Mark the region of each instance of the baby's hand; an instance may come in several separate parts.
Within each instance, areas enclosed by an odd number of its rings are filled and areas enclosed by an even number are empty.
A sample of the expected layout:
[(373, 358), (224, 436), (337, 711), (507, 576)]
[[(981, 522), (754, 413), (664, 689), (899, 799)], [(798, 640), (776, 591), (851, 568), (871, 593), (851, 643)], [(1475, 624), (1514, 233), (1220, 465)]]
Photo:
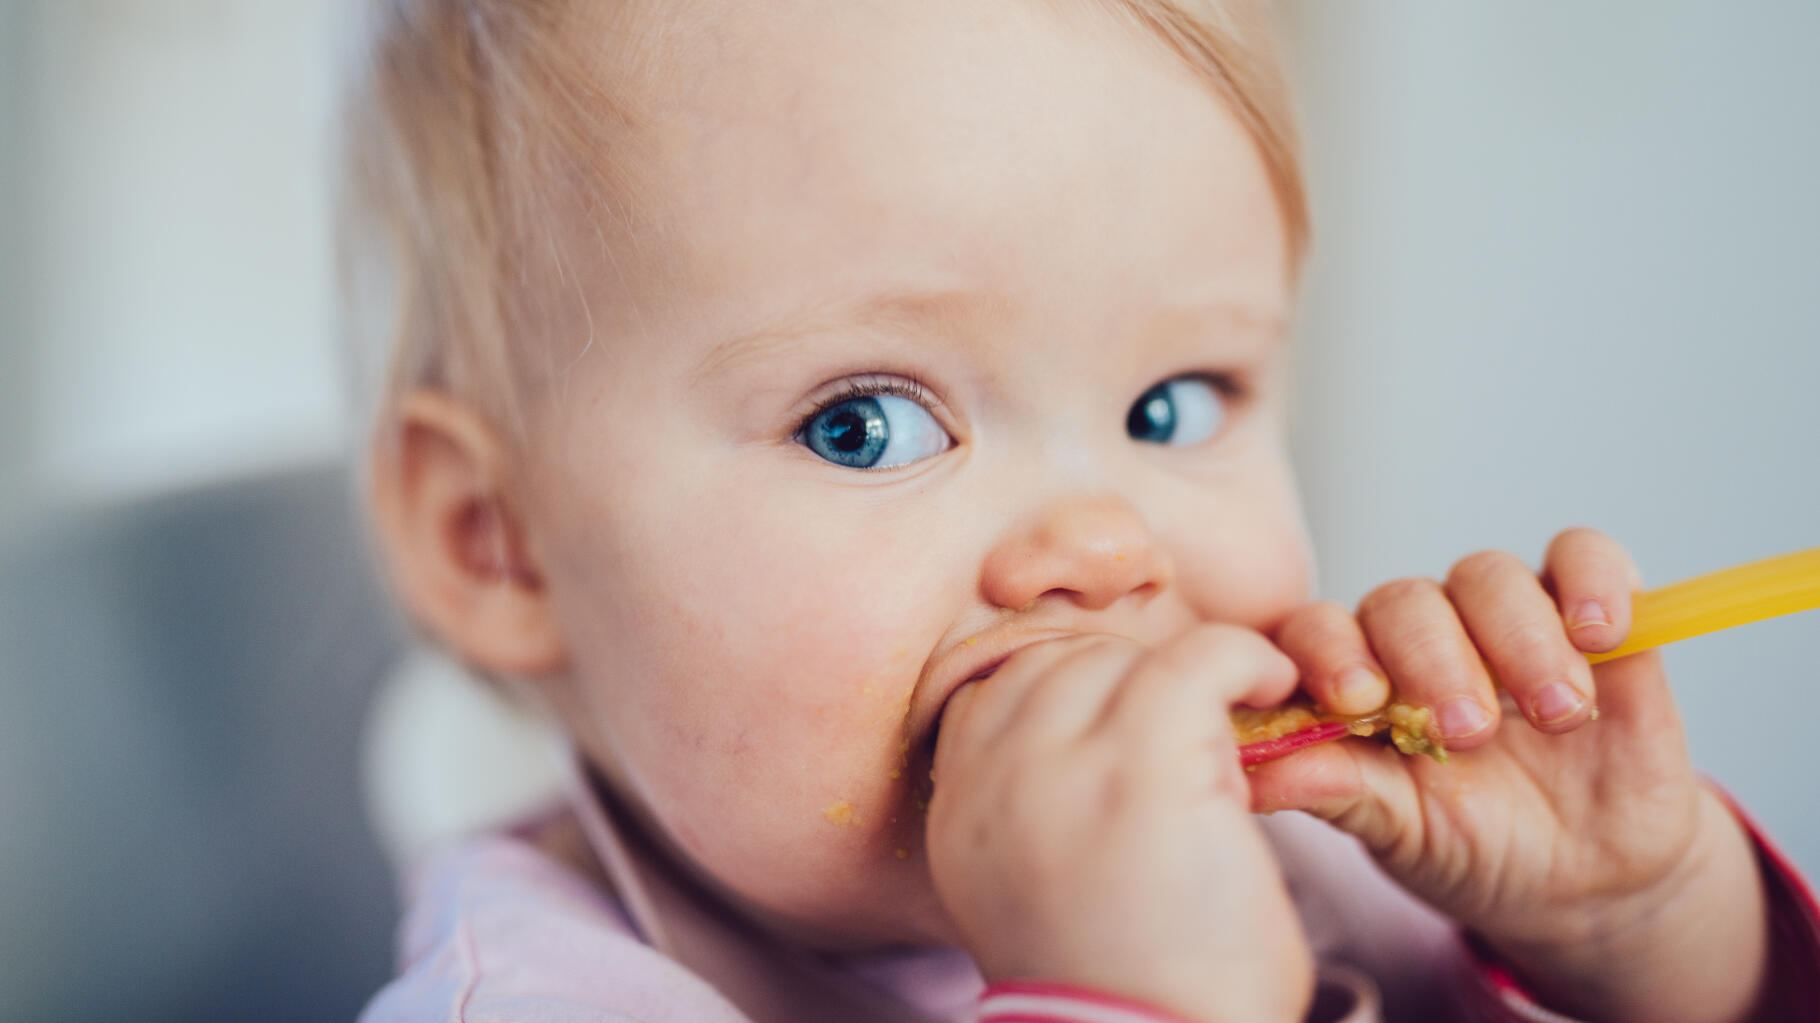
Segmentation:
[(1295, 684), (1295, 665), (1260, 635), (1235, 627), (1207, 626), (1154, 650), (1102, 635), (1037, 643), (1013, 656), (992, 677), (956, 691), (945, 712), (935, 757), (935, 788), (927, 823), (929, 859), (938, 893), (987, 979), (1070, 983), (1122, 995), (1208, 1022), (1301, 1020), (1312, 986), (1311, 956), (1269, 848), (1248, 812), (1249, 797), (1227, 718), (1234, 702), (1268, 706), (1287, 698)]
[[(1600, 533), (1575, 529), (1551, 543), (1540, 579), (1510, 554), (1482, 553), (1458, 562), (1444, 583), (1404, 579), (1367, 595), (1356, 617), (1333, 604), (1312, 605), (1292, 615), (1277, 631), (1277, 642), (1300, 666), (1304, 686), (1323, 707), (1341, 713), (1369, 712), (1395, 687), (1399, 701), (1430, 708), (1453, 758), (1446, 766), (1365, 742), (1342, 742), (1259, 767), (1252, 776), (1259, 809), (1306, 808), (1361, 838), (1392, 877), (1490, 941), (1552, 1007), (1601, 1019), (1712, 1020), (1743, 1018), (1755, 998), (1766, 964), (1766, 917), (1753, 851), (1736, 819), (1695, 778), (1660, 659), (1653, 651), (1590, 667), (1581, 653), (1615, 649), (1628, 633), (1636, 570), (1623, 550)], [(1527, 720), (1501, 720), (1514, 708)]]

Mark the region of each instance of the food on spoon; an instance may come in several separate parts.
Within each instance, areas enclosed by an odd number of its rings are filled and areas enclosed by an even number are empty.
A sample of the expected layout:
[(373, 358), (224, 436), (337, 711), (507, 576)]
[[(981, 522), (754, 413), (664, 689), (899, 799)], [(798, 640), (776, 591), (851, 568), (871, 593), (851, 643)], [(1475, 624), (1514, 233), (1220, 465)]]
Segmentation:
[(1428, 708), (1393, 702), (1385, 710), (1391, 740), (1398, 750), (1407, 755), (1427, 755), (1444, 764), (1448, 760), (1431, 712)]
[(1275, 708), (1259, 709), (1244, 707), (1235, 708), (1230, 714), (1235, 737), (1241, 746), (1279, 738), (1288, 734), (1305, 730), (1324, 720), (1308, 703), (1292, 702)]
[[(1777, 616), (1820, 608), (1820, 548), (1812, 548), (1703, 575), (1634, 595), (1631, 634), (1617, 649), (1585, 656), (1594, 665), (1687, 638)], [(1444, 763), (1447, 758), (1429, 709), (1394, 702), (1368, 716), (1350, 717), (1321, 713), (1303, 701), (1265, 710), (1242, 708), (1232, 713), (1233, 728), (1241, 747), (1241, 762), (1248, 767), (1350, 734), (1371, 735), (1388, 730), (1391, 741), (1405, 754), (1425, 753)]]
[[(1234, 735), (1241, 748), (1242, 761), (1250, 766), (1335, 736), (1332, 725), (1343, 725), (1349, 734), (1363, 737), (1385, 734), (1400, 752), (1410, 755), (1425, 754), (1444, 764), (1448, 760), (1430, 709), (1395, 701), (1367, 715), (1345, 716), (1318, 711), (1311, 703), (1296, 701), (1273, 708), (1261, 709), (1238, 707), (1230, 713)], [(1313, 741), (1297, 742), (1293, 739), (1306, 733)]]

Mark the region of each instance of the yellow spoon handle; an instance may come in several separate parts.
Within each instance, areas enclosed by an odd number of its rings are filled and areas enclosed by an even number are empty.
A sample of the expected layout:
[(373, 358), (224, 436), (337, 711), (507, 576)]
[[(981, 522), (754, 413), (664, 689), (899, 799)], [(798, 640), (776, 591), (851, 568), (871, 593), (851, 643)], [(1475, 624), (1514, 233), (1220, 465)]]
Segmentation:
[(1587, 655), (1589, 662), (1597, 663), (1734, 626), (1820, 607), (1820, 548), (1814, 548), (1725, 569), (1634, 595), (1632, 627), (1628, 640), (1611, 652)]

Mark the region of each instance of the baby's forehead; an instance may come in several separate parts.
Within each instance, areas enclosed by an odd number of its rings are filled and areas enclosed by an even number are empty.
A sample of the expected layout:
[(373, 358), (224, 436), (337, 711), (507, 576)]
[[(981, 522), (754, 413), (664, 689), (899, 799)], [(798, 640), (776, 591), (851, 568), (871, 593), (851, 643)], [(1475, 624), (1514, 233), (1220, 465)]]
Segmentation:
[[(562, 329), (645, 340), (680, 358), (745, 335), (864, 331), (887, 319), (904, 325), (898, 336), (991, 336), (987, 321), (1061, 333), (1095, 317), (1111, 336), (1180, 308), (1246, 309), (1253, 318), (1276, 318), (1283, 304), (1286, 243), (1271, 186), (1245, 129), (1186, 63), (1126, 26), (1062, 17), (1032, 0), (869, 0), (850, 3), (652, 5), (630, 5), (571, 42), (595, 47), (609, 90), (626, 111), (620, 140), (599, 153), (624, 183), (611, 191), (620, 230), (595, 234), (581, 216), (554, 225), (580, 252), (563, 270), (590, 283), (575, 289), (588, 303)], [(928, 296), (975, 295), (964, 317)]]
[[(913, 111), (925, 118), (965, 120), (971, 108), (995, 92), (1018, 89), (1017, 67), (1054, 60), (1062, 51), (1084, 74), (1130, 59), (1133, 52), (1182, 80), (1197, 77), (1188, 62), (1135, 19), (1116, 16), (1122, 0), (785, 0), (756, 4), (734, 0), (703, 0), (686, 4), (638, 0), (585, 10), (565, 44), (577, 48), (625, 119), (641, 133), (659, 133), (675, 139), (752, 123), (809, 141), (830, 111), (863, 112), (887, 124)], [(940, 105), (915, 104), (919, 94), (940, 98)], [(997, 66), (1000, 74), (981, 76), (978, 70)]]
[[(750, 81), (765, 81), (769, 70), (797, 72), (809, 66), (837, 73), (843, 66), (869, 68), (884, 48), (939, 57), (940, 41), (988, 40), (1014, 58), (1044, 46), (1042, 35), (1066, 24), (1109, 41), (1119, 36), (1159, 43), (1157, 36), (1115, 13), (1126, 0), (768, 0), (760, 5), (740, 0), (696, 0), (685, 5), (659, 0), (632, 0), (571, 8), (575, 23), (566, 35), (596, 49), (602, 71), (615, 77), (616, 84), (687, 100), (701, 83), (730, 76)], [(1173, 53), (1167, 46), (1156, 45), (1158, 56)]]
[[(872, 0), (753, 4), (708, 0), (688, 5), (633, 3), (598, 18), (582, 39), (628, 129), (599, 154), (634, 194), (619, 196), (618, 209), (634, 224), (647, 223), (658, 240), (677, 241), (678, 221), (713, 219), (718, 234), (788, 243), (792, 232), (764, 207), (788, 207), (796, 218), (821, 215), (878, 220), (882, 237), (906, 208), (956, 221), (1038, 199), (1037, 178), (1054, 171), (1081, 170), (1072, 199), (1079, 204), (1114, 205), (1128, 192), (1154, 184), (1138, 178), (1152, 164), (1205, 157), (1207, 147), (1158, 147), (1163, 136), (1193, 134), (1216, 149), (1250, 146), (1220, 101), (1191, 68), (1147, 33), (1105, 15), (1064, 17), (1058, 11), (1100, 10), (1103, 5), (1007, 0)], [(1081, 137), (1094, 136), (1093, 148), (1121, 154), (1090, 168), (1081, 158)]]

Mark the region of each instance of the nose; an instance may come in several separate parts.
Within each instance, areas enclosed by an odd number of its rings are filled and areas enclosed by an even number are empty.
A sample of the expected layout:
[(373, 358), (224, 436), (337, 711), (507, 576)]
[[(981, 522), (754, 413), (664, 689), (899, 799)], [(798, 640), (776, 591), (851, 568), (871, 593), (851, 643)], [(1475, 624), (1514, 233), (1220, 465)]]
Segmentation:
[(1129, 594), (1151, 595), (1169, 586), (1173, 579), (1173, 566), (1145, 521), (1126, 500), (1112, 496), (1074, 498), (1052, 504), (1016, 527), (993, 548), (985, 560), (981, 584), (982, 597), (999, 607), (1019, 609), (1046, 594), (1058, 593), (1089, 609), (1104, 609)]

